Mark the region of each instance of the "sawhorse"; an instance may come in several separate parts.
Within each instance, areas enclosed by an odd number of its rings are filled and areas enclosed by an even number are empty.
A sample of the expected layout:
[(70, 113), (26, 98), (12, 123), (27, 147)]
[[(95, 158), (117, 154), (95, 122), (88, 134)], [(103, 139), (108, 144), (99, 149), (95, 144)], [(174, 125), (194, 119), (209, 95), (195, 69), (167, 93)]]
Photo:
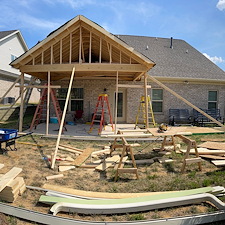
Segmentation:
[[(132, 173), (136, 175), (137, 179), (139, 178), (138, 173), (138, 172), (134, 156), (132, 147), (135, 146), (139, 146), (139, 144), (128, 144), (125, 138), (125, 137), (121, 136), (123, 135), (123, 132), (122, 131), (118, 131), (117, 134), (122, 135), (118, 138), (121, 138), (122, 142), (122, 144), (116, 144), (118, 137), (115, 138), (113, 143), (110, 147), (110, 155), (112, 155), (112, 152), (117, 148), (122, 148), (122, 151), (120, 159), (117, 170), (116, 169), (115, 181), (117, 181), (119, 175), (123, 173)], [(130, 153), (128, 154), (130, 154), (132, 161), (133, 168), (123, 168), (123, 159), (126, 154)]]

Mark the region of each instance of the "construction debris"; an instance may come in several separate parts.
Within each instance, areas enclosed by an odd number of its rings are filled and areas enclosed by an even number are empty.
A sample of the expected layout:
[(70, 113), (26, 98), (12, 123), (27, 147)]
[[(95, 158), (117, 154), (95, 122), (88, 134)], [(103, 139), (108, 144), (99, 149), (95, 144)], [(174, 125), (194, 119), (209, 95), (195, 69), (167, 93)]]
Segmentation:
[(0, 199), (4, 201), (10, 202), (14, 202), (20, 194), (21, 196), (26, 189), (26, 186), (23, 178), (21, 177), (17, 177), (18, 175), (22, 170), (21, 168), (13, 167), (10, 171), (0, 177)]

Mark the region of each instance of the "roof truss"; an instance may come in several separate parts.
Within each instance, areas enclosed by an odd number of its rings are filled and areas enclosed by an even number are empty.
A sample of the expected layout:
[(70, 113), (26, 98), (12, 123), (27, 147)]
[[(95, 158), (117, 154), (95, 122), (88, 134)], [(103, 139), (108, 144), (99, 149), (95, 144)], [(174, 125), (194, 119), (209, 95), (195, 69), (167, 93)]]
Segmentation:
[(56, 80), (70, 77), (71, 71), (74, 66), (76, 67), (76, 77), (98, 76), (99, 77), (116, 76), (116, 72), (119, 72), (119, 77), (123, 76), (123, 80), (136, 80), (152, 67), (156, 65), (144, 56), (136, 52), (119, 39), (112, 35), (96, 24), (82, 16), (78, 16), (48, 36), (45, 40), (41, 42), (19, 58), (12, 63), (11, 65), (21, 70), (21, 72), (27, 73), (42, 79), (47, 79), (47, 72), (50, 71), (52, 80)]

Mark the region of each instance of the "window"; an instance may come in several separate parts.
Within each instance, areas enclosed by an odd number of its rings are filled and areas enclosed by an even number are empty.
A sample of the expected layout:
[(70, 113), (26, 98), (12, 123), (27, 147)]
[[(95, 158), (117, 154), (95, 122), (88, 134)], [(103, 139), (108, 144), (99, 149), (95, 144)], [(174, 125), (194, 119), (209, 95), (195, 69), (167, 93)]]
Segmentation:
[(17, 57), (17, 56), (11, 54), (11, 61), (14, 61)]
[(208, 109), (217, 109), (217, 95), (218, 95), (217, 91), (209, 91), (208, 94)]
[(152, 89), (152, 104), (153, 112), (163, 112), (163, 89)]
[[(83, 110), (83, 88), (72, 88), (67, 110), (70, 111)], [(61, 89), (57, 89), (57, 96), (60, 106), (60, 107), (63, 111), (65, 103), (67, 95), (68, 88), (62, 88)]]

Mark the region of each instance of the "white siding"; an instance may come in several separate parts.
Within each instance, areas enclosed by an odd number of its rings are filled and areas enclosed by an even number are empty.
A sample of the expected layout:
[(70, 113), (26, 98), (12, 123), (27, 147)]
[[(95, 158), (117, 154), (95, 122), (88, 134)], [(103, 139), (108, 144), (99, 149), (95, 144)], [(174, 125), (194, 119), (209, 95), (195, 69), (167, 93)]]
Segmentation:
[(9, 37), (2, 41), (0, 41), (0, 69), (10, 72), (18, 74), (20, 74), (18, 70), (14, 68), (9, 65), (11, 62), (11, 55), (14, 55), (18, 57), (25, 52), (25, 50), (21, 44), (20, 39), (19, 39), (17, 34), (14, 35)]

